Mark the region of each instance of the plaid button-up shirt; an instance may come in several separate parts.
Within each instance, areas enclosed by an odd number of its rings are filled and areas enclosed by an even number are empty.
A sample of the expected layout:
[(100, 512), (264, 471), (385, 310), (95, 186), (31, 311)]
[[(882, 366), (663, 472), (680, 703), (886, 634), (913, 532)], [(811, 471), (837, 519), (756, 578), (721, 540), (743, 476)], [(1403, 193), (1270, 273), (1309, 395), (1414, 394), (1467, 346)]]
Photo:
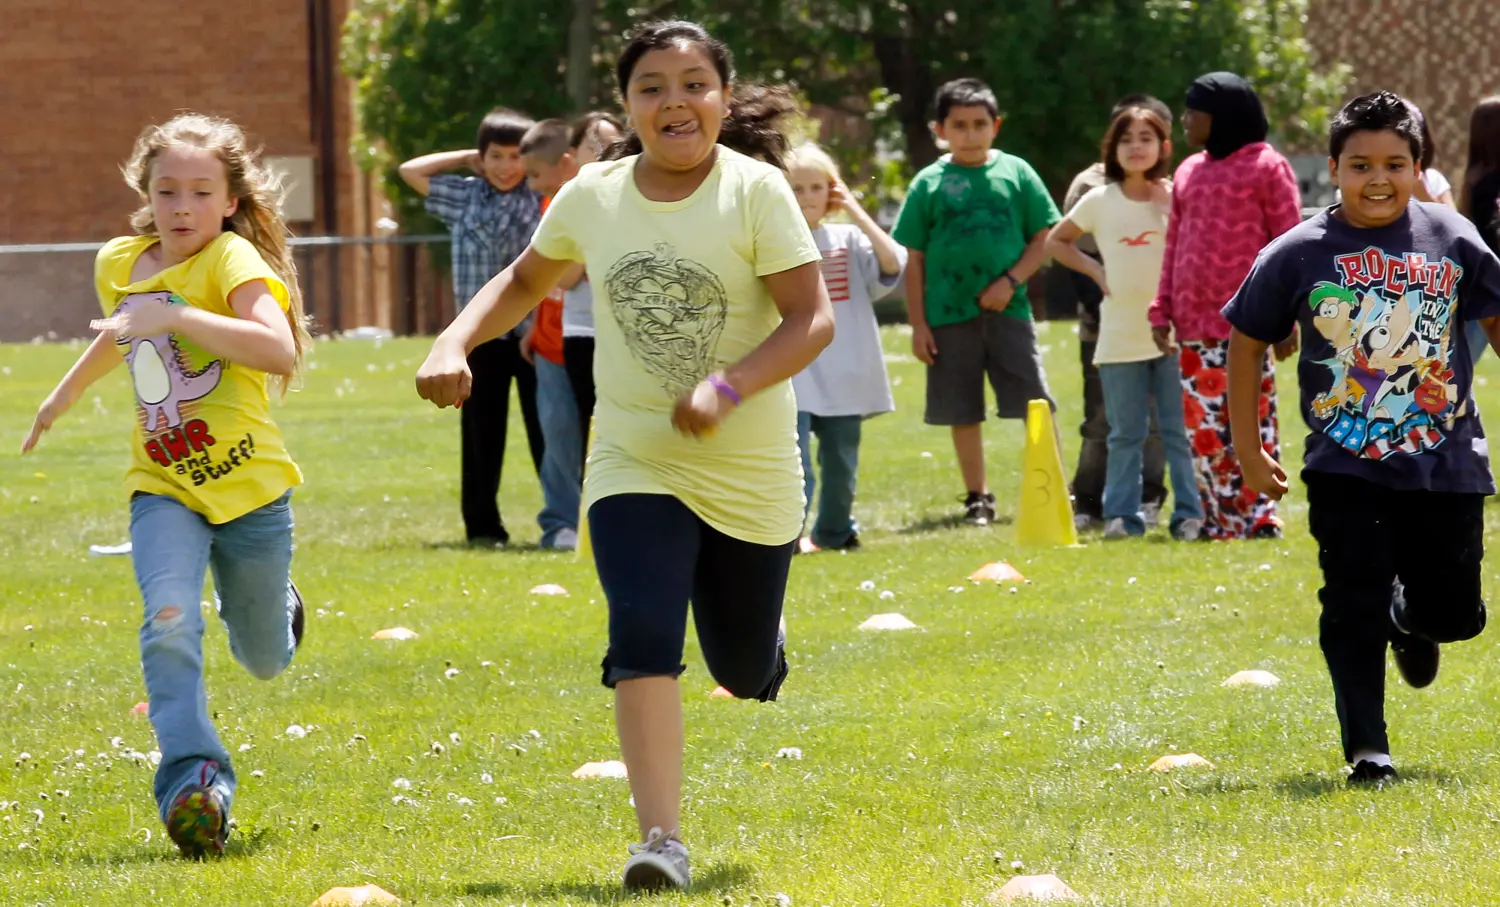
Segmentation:
[(452, 266), (456, 305), (461, 310), (485, 283), (519, 257), (529, 242), (541, 216), (541, 196), (523, 183), (508, 191), (499, 191), (481, 177), (444, 174), (431, 178), (425, 208), (449, 228), (452, 238)]

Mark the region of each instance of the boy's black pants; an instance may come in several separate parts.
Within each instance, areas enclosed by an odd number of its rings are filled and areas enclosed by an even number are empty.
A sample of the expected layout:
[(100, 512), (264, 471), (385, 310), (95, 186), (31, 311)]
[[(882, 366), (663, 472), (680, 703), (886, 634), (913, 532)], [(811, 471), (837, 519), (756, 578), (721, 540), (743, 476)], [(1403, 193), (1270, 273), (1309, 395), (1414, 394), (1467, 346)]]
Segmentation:
[(1406, 601), (1401, 623), (1412, 634), (1440, 643), (1471, 639), (1484, 629), (1486, 613), (1481, 597), (1480, 568), (1483, 555), (1483, 494), (1393, 490), (1355, 477), (1331, 473), (1303, 472), (1308, 497), (1310, 530), (1318, 545), (1322, 572), (1320, 642), (1332, 679), (1345, 759), (1364, 749), (1390, 753), (1384, 718), (1385, 653), (1394, 628), (1390, 616), (1393, 581), (1400, 578)]
[(467, 538), (508, 540), (497, 502), (506, 445), (512, 379), (516, 383), (533, 463), (538, 474), (544, 449), (536, 402), (536, 377), (534, 367), (521, 356), (519, 338), (508, 336), (477, 345), (469, 354), (468, 361), (472, 374), (471, 395), (461, 407), (461, 505)]

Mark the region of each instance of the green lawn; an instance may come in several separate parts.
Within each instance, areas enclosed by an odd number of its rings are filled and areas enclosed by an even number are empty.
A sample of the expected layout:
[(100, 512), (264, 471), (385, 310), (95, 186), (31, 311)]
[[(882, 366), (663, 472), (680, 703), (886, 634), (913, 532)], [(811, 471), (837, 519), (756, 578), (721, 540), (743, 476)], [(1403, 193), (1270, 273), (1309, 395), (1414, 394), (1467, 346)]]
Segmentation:
[[(1055, 872), (1092, 903), (1119, 905), (1493, 904), (1500, 896), (1492, 843), (1500, 833), (1500, 775), (1494, 705), (1500, 698), (1494, 635), (1450, 649), (1435, 687), (1412, 692), (1390, 674), (1389, 717), (1404, 784), (1380, 792), (1345, 790), (1328, 681), (1316, 642), (1318, 576), (1300, 489), (1289, 498), (1287, 541), (1186, 546), (1153, 539), (1062, 550), (1017, 550), (1009, 524), (985, 530), (953, 528), (959, 485), (945, 433), (920, 425), (923, 376), (894, 328), (888, 338), (900, 411), (867, 426), (862, 487), (865, 550), (797, 560), (788, 595), (793, 671), (776, 706), (709, 699), (713, 684), (689, 644), (685, 829), (699, 885), (665, 904), (841, 905), (974, 905), (1016, 872)], [(144, 696), (135, 643), (140, 609), (128, 559), (89, 559), (87, 545), (122, 542), (128, 523), (121, 487), (131, 403), (123, 373), (98, 386), (25, 461), (14, 455), (36, 405), (79, 351), (65, 346), (0, 346), (0, 863), (0, 904), (305, 905), (330, 886), (378, 883), (412, 905), (582, 905), (624, 902), (616, 878), (635, 829), (625, 781), (573, 781), (569, 772), (585, 761), (616, 758), (609, 694), (597, 683), (605, 630), (603, 602), (587, 564), (533, 549), (538, 492), (515, 442), (502, 500), (518, 549), (481, 554), (458, 545), (456, 419), (419, 401), (410, 384), (426, 341), (319, 343), (305, 387), (277, 412), (309, 483), (298, 492), (296, 575), (311, 608), (306, 646), (283, 678), (258, 683), (233, 664), (217, 623), (206, 639), (211, 708), (241, 772), (229, 857), (203, 865), (180, 861), (158, 830), (150, 795), (151, 728), (130, 710)], [(1079, 414), (1076, 342), (1068, 324), (1042, 331), (1071, 464)], [(990, 426), (991, 480), (1008, 515), (1019, 494), (1020, 425)], [(1007, 558), (1033, 581), (1017, 589), (967, 584), (974, 567)], [(1217, 767), (1161, 776), (1145, 766), (1169, 751), (1201, 753)], [(855, 630), (868, 615), (898, 609), (922, 629), (881, 635)], [(1276, 689), (1223, 689), (1222, 679), (1245, 668), (1268, 668), (1284, 680)], [(1488, 360), (1483, 410), (1500, 414), (1500, 369)], [(421, 634), (406, 644), (370, 640), (371, 632), (399, 624)], [(528, 590), (548, 581), (568, 588), (567, 598), (533, 598)], [(803, 760), (776, 758), (780, 747), (800, 747)]]

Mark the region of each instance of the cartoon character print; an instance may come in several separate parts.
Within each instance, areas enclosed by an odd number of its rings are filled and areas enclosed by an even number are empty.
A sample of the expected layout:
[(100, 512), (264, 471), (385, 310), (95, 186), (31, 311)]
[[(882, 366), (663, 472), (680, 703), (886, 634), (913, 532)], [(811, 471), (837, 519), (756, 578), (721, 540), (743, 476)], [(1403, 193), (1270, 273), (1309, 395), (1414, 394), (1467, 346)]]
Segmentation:
[(695, 387), (712, 369), (714, 355), (727, 319), (727, 295), (717, 276), (698, 262), (678, 257), (674, 248), (662, 242), (649, 251), (639, 251), (620, 258), (608, 271), (605, 282), (615, 317), (630, 352), (647, 371), (662, 382), (663, 389), (674, 398)]
[[(994, 193), (975, 189), (966, 175), (948, 174), (939, 183), (933, 220), (937, 226), (932, 245), (984, 251), (950, 257), (935, 269), (934, 278), (939, 283), (964, 289), (964, 293), (976, 299), (1004, 270), (992, 253), (1010, 233), (1013, 216), (1011, 210)], [(950, 312), (959, 316), (963, 312)]]
[(1309, 295), (1312, 328), (1331, 346), (1331, 355), (1315, 363), (1329, 369), (1331, 388), (1312, 399), (1312, 416), (1329, 422), (1321, 430), (1356, 455), (1380, 460), (1399, 453), (1412, 454), (1437, 447), (1463, 408), (1451, 363), (1455, 286), (1461, 271), (1450, 261), (1428, 266), (1424, 256), (1388, 257), (1378, 250), (1367, 250), (1359, 255), (1339, 258), (1343, 283), (1320, 282)]
[[(217, 387), (222, 373), (222, 361), (216, 360), (197, 372), (191, 370), (186, 356), (172, 335), (162, 334), (145, 337), (119, 337), (118, 344), (122, 347), (130, 372), (144, 428), (148, 433), (181, 427), (186, 418), (184, 405), (207, 396)], [(115, 310), (115, 314), (122, 314), (148, 302), (184, 304), (168, 291), (128, 295)]]

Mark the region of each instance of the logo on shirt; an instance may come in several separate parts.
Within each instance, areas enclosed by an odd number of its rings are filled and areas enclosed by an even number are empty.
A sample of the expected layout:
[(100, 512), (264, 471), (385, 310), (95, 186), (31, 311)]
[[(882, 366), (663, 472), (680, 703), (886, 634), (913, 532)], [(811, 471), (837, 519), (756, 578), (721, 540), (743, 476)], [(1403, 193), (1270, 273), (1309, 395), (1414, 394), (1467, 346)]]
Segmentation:
[[(129, 367), (143, 427), (147, 433), (180, 428), (188, 413), (188, 404), (206, 396), (217, 387), (222, 371), (222, 361), (216, 360), (197, 372), (190, 370), (187, 358), (172, 335), (163, 334), (147, 337), (120, 337), (117, 343), (125, 348), (124, 355)], [(128, 295), (115, 310), (115, 314), (123, 314), (146, 303), (185, 304), (168, 291)]]
[(727, 295), (717, 276), (703, 265), (677, 256), (674, 247), (660, 242), (651, 251), (634, 252), (617, 260), (607, 273), (605, 283), (612, 309), (629, 351), (647, 371), (662, 382), (663, 389), (674, 398), (695, 387), (712, 369), (712, 359), (727, 319)]
[(1446, 257), (1433, 263), (1422, 252), (1393, 257), (1372, 246), (1361, 252), (1335, 258), (1339, 282), (1320, 282), (1309, 295), (1313, 327), (1333, 347), (1333, 357), (1317, 361), (1331, 374), (1332, 386), (1312, 401), (1313, 416), (1328, 421), (1321, 431), (1353, 454), (1379, 460), (1398, 454), (1415, 454), (1438, 447), (1464, 407), (1450, 362), (1456, 305), (1456, 286), (1464, 270)]
[(1155, 230), (1147, 230), (1134, 237), (1124, 236), (1119, 239), (1119, 243), (1128, 247), (1142, 247), (1150, 245), (1150, 237), (1159, 233)]
[(831, 301), (835, 303), (848, 301), (850, 297), (850, 264), (848, 250), (840, 248), (826, 253), (821, 262), (820, 267)]

